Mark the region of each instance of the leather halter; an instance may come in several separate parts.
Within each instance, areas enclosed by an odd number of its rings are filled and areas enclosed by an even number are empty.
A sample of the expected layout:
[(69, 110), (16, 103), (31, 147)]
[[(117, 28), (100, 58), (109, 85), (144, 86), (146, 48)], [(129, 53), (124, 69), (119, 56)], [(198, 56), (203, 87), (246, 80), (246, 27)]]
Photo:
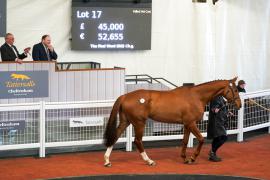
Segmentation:
[(226, 97), (227, 95), (231, 90), (233, 96), (232, 100), (228, 101), (230, 104), (230, 102), (234, 102), (236, 105), (236, 100), (239, 98), (235, 96), (235, 93), (231, 85), (230, 84), (232, 84), (232, 83), (230, 80), (229, 86), (229, 88), (226, 93)]

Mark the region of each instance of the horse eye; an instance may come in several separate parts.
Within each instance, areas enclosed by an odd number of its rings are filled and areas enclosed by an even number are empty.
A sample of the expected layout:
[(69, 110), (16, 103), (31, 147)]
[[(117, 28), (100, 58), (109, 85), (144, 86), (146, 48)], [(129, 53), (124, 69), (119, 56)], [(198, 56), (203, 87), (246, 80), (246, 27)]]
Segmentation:
[(238, 92), (237, 88), (236, 90), (235, 88), (235, 92)]

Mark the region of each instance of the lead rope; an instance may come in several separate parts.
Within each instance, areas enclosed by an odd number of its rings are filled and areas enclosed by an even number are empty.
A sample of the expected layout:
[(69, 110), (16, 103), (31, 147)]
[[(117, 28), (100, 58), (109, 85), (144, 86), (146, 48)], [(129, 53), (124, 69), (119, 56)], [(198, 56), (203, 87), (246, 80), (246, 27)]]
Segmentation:
[(250, 99), (248, 99), (248, 103), (251, 105), (254, 104), (269, 112), (270, 112), (270, 109), (267, 108), (261, 105), (254, 100)]

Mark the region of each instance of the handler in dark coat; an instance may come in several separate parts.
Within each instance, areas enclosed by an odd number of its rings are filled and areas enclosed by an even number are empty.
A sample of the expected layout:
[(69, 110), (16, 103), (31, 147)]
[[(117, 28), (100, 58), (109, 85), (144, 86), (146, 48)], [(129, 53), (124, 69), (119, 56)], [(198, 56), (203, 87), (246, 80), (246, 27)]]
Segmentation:
[(217, 162), (221, 161), (221, 158), (216, 155), (217, 150), (225, 143), (227, 139), (227, 135), (225, 126), (227, 126), (228, 116), (232, 114), (228, 112), (226, 105), (226, 101), (225, 101), (222, 96), (218, 96), (210, 102), (209, 119), (207, 131), (207, 138), (209, 139), (213, 139), (212, 144), (212, 148), (209, 153), (209, 160), (212, 161)]

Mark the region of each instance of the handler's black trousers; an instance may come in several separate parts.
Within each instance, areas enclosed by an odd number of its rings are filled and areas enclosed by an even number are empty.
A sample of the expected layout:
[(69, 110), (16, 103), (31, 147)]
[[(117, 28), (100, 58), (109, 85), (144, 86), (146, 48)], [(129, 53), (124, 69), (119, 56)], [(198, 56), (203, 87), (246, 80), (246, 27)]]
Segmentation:
[(222, 136), (215, 137), (212, 142), (212, 152), (216, 153), (216, 152), (227, 140), (227, 136), (226, 135), (222, 135)]

